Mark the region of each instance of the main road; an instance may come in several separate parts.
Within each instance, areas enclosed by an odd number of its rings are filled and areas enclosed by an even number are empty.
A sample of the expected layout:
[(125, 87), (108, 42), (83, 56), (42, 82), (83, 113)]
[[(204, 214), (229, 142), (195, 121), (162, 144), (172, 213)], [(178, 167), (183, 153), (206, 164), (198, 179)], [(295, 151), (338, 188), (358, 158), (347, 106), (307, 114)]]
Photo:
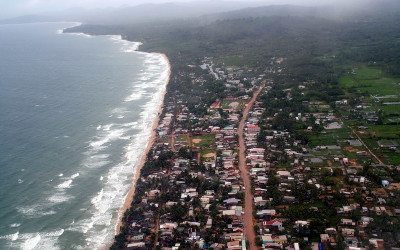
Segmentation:
[(252, 192), (250, 175), (246, 165), (246, 149), (244, 135), (244, 129), (246, 121), (249, 111), (253, 105), (256, 100), (262, 89), (261, 88), (255, 92), (252, 98), (243, 111), (242, 118), (239, 124), (238, 131), (237, 131), (239, 139), (239, 167), (242, 179), (244, 184), (245, 190), (245, 204), (244, 213), (242, 217), (242, 220), (244, 224), (244, 229), (245, 237), (249, 242), (250, 250), (254, 250), (258, 249), (255, 242), (256, 235), (254, 229), (253, 204), (253, 196)]

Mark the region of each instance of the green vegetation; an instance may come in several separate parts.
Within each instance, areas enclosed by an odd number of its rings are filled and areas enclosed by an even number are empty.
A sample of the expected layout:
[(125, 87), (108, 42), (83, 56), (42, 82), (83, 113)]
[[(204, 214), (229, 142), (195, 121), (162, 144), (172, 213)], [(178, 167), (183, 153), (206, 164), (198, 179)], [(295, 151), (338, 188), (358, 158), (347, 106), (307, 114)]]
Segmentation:
[(187, 136), (185, 135), (180, 135), (175, 137), (175, 141), (180, 142), (187, 142)]
[(400, 93), (400, 78), (393, 78), (389, 76), (380, 69), (374, 67), (370, 67), (360, 64), (362, 65), (355, 65), (353, 68), (349, 69), (347, 76), (340, 78), (340, 83), (342, 87), (350, 88), (355, 89), (360, 92), (368, 93), (374, 96), (378, 96), (395, 95)]
[(340, 129), (328, 130), (326, 130), (322, 133), (316, 132), (311, 134), (310, 139), (311, 143), (310, 144), (311, 147), (319, 146), (334, 145), (346, 145), (345, 141), (351, 139), (351, 131), (348, 127), (344, 127)]
[(205, 135), (191, 137), (192, 142), (194, 146), (209, 147), (215, 143), (215, 135), (211, 134), (203, 134)]
[(227, 109), (242, 110), (245, 108), (245, 104), (249, 103), (248, 102), (248, 100), (225, 100), (221, 103), (223, 109)]

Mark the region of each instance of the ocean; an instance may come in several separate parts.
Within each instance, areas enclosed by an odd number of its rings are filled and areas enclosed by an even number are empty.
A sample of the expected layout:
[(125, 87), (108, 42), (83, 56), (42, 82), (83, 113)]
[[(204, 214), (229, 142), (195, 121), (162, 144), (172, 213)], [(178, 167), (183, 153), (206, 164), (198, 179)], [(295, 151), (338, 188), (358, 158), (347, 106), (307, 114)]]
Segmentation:
[(89, 36), (82, 34), (62, 34), (61, 29), (77, 25), (72, 23), (36, 23), (19, 25), (0, 25), (0, 202), (0, 249), (99, 249), (112, 242), (119, 210), (132, 183), (136, 166), (144, 152), (150, 137), (153, 123), (158, 114), (165, 90), (168, 77), (168, 63), (161, 55), (137, 52), (139, 44), (121, 40), (120, 36)]

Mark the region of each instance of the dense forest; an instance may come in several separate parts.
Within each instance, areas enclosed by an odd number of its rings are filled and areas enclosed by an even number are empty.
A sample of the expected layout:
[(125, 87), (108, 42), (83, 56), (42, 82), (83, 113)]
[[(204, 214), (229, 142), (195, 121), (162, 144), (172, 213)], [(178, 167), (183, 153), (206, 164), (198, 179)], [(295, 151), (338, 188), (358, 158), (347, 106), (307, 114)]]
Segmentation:
[[(259, 8), (241, 10), (246, 15), (240, 15), (241, 11), (237, 11), (227, 14), (217, 16), (225, 18), (210, 22), (206, 22), (201, 18), (135, 24), (123, 24), (110, 26), (104, 25), (88, 24), (66, 30), (66, 32), (84, 32), (92, 34), (120, 34), (125, 38), (132, 41), (140, 41), (144, 43), (140, 50), (152, 52), (162, 52), (167, 54), (171, 61), (179, 60), (184, 63), (193, 63), (194, 58), (201, 58), (205, 56), (211, 56), (215, 58), (222, 58), (239, 66), (247, 65), (251, 67), (266, 67), (271, 57), (279, 57), (286, 58), (288, 76), (281, 81), (318, 79), (322, 82), (332, 82), (341, 74), (343, 64), (361, 62), (379, 66), (389, 73), (396, 76), (400, 76), (400, 15), (393, 14), (393, 10), (386, 12), (382, 6), (379, 12), (360, 15), (340, 20), (329, 18), (324, 18), (319, 15), (293, 15), (293, 9), (287, 7), (273, 15), (268, 11), (268, 7), (262, 8), (267, 15), (261, 16)], [(207, 16), (206, 20), (213, 19)]]

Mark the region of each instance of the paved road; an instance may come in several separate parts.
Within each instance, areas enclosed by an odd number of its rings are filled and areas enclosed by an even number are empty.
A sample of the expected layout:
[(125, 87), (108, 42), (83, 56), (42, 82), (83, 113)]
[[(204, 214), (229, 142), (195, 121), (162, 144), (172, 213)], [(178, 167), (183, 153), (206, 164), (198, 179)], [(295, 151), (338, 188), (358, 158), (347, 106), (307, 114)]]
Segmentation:
[(254, 250), (258, 249), (255, 243), (255, 239), (256, 235), (254, 231), (253, 205), (253, 196), (251, 192), (251, 180), (249, 175), (249, 171), (246, 166), (246, 150), (244, 136), (244, 127), (249, 111), (253, 105), (262, 89), (261, 88), (255, 92), (253, 97), (244, 110), (243, 115), (238, 128), (239, 144), (240, 153), (239, 154), (239, 167), (241, 174), (242, 179), (244, 183), (245, 189), (245, 204), (244, 213), (242, 217), (242, 220), (244, 224), (244, 229), (245, 237), (249, 242), (250, 250)]

